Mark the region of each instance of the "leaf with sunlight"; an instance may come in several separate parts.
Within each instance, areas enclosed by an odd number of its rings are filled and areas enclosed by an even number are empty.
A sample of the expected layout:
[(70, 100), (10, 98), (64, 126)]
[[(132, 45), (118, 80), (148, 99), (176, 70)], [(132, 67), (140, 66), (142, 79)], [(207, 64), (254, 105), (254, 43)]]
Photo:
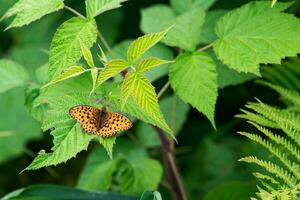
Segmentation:
[(86, 0), (86, 11), (87, 15), (89, 18), (93, 18), (100, 14), (109, 10), (115, 9), (121, 7), (121, 3), (122, 3), (128, 0)]
[(119, 59), (115, 59), (113, 60), (108, 61), (110, 62), (105, 63), (105, 65), (103, 69), (100, 73), (97, 82), (97, 87), (98, 87), (103, 83), (110, 78), (114, 77), (115, 76), (123, 71), (130, 66), (128, 62), (125, 60)]
[(61, 81), (75, 77), (80, 75), (86, 71), (85, 68), (84, 68), (80, 66), (73, 66), (69, 68), (68, 68), (61, 74), (56, 77), (48, 83), (43, 86), (42, 88), (44, 88), (57, 83)]
[(170, 27), (158, 33), (151, 33), (140, 37), (132, 42), (129, 47), (127, 53), (127, 58), (128, 62), (132, 64), (138, 60), (143, 54), (157, 43), (165, 36), (172, 27)]
[(145, 72), (158, 66), (165, 64), (171, 63), (174, 61), (163, 60), (159, 58), (153, 57), (149, 57), (151, 58), (147, 58), (140, 61), (136, 66), (136, 71), (139, 73)]
[(92, 55), (91, 50), (90, 52), (89, 48), (88, 48), (84, 45), (86, 44), (80, 43), (80, 47), (81, 47), (82, 54), (85, 60), (90, 68), (94, 68), (95, 66)]
[(157, 121), (158, 121), (166, 127), (168, 127), (167, 131), (168, 135), (174, 139), (175, 139), (171, 129), (170, 129), (166, 123), (164, 118), (159, 108), (158, 99), (156, 94), (155, 89), (151, 84), (149, 80), (146, 79), (143, 75), (136, 72), (129, 72), (126, 76), (122, 85), (122, 95), (123, 99), (122, 99), (124, 106), (127, 102), (129, 97), (131, 96), (137, 104), (139, 106), (148, 114), (152, 117)]
[(63, 8), (64, 6), (63, 0), (19, 0), (16, 4), (7, 11), (0, 20), (0, 21), (11, 16), (16, 15), (15, 19), (13, 21), (6, 29), (6, 30), (14, 27), (19, 27), (30, 24), (31, 22), (35, 21), (48, 14), (59, 10)]
[(214, 45), (214, 50), (218, 58), (225, 64), (231, 68), (240, 72), (250, 72), (258, 75), (260, 74), (259, 67), (260, 64), (267, 64), (269, 63), (280, 64), (282, 59), (286, 57), (296, 56), (300, 51), (300, 36), (299, 32), (300, 26), (300, 20), (291, 14), (283, 13), (281, 12), (288, 8), (292, 3), (277, 3), (272, 9), (269, 2), (259, 1), (257, 2), (251, 2), (238, 9), (231, 11), (221, 18), (218, 22), (215, 29), (218, 38)]
[(87, 20), (78, 17), (74, 17), (63, 23), (61, 26), (60, 26), (55, 34), (53, 39), (51, 43), (50, 52), (49, 62), (50, 64), (49, 69), (50, 77), (54, 78), (60, 74), (65, 69), (73, 65), (75, 65), (78, 60), (82, 57), (81, 44), (85, 44), (86, 48), (90, 48), (96, 41), (97, 37), (97, 27), (96, 23), (93, 19)]
[[(88, 74), (59, 83), (44, 90), (40, 96), (35, 101), (36, 106), (47, 103), (49, 107), (44, 117), (42, 127), (44, 131), (52, 129), (51, 134), (54, 138), (53, 141), (54, 145), (51, 150), (54, 152), (48, 153), (40, 153), (34, 160), (25, 170), (29, 170), (38, 169), (42, 167), (59, 164), (65, 162), (73, 157), (82, 150), (86, 150), (89, 143), (95, 136), (84, 133), (78, 123), (69, 116), (69, 109), (74, 106), (79, 105), (94, 105), (88, 94), (92, 87)], [(77, 91), (73, 91), (75, 87)]]

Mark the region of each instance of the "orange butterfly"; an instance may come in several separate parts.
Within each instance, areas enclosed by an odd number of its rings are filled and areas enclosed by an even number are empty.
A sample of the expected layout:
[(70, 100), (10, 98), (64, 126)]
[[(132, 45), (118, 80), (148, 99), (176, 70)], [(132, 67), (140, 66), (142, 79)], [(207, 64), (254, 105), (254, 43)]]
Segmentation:
[(80, 123), (81, 127), (83, 128), (85, 132), (91, 133), (104, 137), (109, 137), (114, 136), (117, 132), (122, 131), (129, 130), (132, 126), (132, 122), (126, 117), (120, 114), (115, 112), (111, 112), (104, 109), (99, 109), (94, 107), (82, 105), (81, 105), (70, 108), (69, 111), (70, 116)]

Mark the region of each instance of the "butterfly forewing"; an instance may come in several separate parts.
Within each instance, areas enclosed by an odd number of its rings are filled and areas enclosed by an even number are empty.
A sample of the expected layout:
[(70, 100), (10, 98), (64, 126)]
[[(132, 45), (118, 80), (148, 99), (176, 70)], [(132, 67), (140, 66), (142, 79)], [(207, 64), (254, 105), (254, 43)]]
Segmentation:
[(128, 130), (132, 125), (131, 121), (126, 117), (118, 113), (108, 111), (89, 106), (76, 106), (72, 108), (69, 111), (70, 116), (72, 117), (80, 123), (82, 128), (86, 131), (85, 132), (91, 133), (104, 137), (109, 137), (115, 135), (117, 132), (122, 131)]

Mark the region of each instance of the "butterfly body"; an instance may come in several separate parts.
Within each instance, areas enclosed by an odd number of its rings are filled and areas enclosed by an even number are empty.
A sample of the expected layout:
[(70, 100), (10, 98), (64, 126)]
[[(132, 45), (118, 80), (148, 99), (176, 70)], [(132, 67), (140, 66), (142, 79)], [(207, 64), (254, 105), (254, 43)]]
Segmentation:
[(78, 122), (79, 122), (82, 128), (85, 132), (90, 133), (104, 137), (109, 137), (113, 136), (118, 132), (127, 130), (132, 127), (132, 122), (126, 117), (120, 114), (115, 112), (111, 112), (104, 109), (100, 109), (90, 106), (81, 105), (70, 108), (69, 112), (70, 116), (76, 120)]

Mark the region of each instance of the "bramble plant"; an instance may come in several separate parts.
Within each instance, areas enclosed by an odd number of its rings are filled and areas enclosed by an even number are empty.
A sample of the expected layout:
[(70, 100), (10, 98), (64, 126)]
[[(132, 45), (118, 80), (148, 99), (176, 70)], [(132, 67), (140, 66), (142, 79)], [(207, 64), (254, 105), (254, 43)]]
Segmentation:
[[(50, 49), (43, 47), (43, 56), (49, 57), (48, 61), (33, 69), (29, 70), (11, 59), (0, 59), (0, 109), (13, 116), (1, 120), (8, 123), (0, 127), (0, 144), (6, 151), (0, 155), (0, 162), (23, 152), (28, 141), (40, 137), (39, 128), (51, 134), (53, 145), (50, 151), (42, 149), (29, 165), (22, 172), (44, 168), (65, 163), (84, 150), (91, 144), (96, 149), (90, 154), (76, 187), (92, 192), (54, 186), (31, 186), (25, 189), (23, 194), (15, 194), (25, 198), (29, 195), (42, 195), (39, 191), (50, 191), (50, 198), (54, 198), (62, 191), (88, 199), (94, 195), (99, 198), (110, 199), (137, 199), (133, 196), (141, 196), (141, 200), (162, 199), (161, 194), (157, 190), (160, 184), (166, 186), (174, 200), (185, 200), (189, 197), (195, 198), (192, 193), (187, 195), (184, 185), (177, 165), (174, 146), (183, 142), (177, 136), (182, 128), (187, 136), (189, 129), (182, 127), (188, 117), (187, 113), (192, 108), (206, 117), (215, 131), (219, 129), (216, 122), (216, 105), (219, 91), (228, 86), (234, 86), (262, 76), (267, 78), (277, 73), (262, 65), (278, 64), (270, 68), (276, 69), (286, 57), (296, 57), (300, 51), (300, 20), (291, 13), (285, 12), (294, 3), (290, 2), (253, 1), (231, 10), (215, 9), (213, 5), (219, 5), (215, 0), (170, 0), (170, 4), (156, 4), (141, 10), (140, 28), (144, 35), (132, 40), (125, 40), (111, 48), (110, 43), (115, 44), (114, 31), (110, 30), (115, 24), (101, 26), (97, 20), (113, 10), (120, 10), (123, 5), (129, 4), (130, 0), (85, 0), (85, 15), (62, 0), (19, 0), (10, 7), (0, 19), (5, 22), (7, 18), (15, 16), (11, 23), (6, 23), (5, 33), (28, 24), (28, 31), (44, 16), (64, 9), (74, 16), (63, 21), (51, 36)], [(248, 187), (245, 197), (265, 199), (296, 199), (299, 195), (299, 137), (299, 91), (288, 90), (286, 86), (294, 83), (279, 86), (274, 77), (270, 82), (263, 82), (289, 101), (287, 108), (282, 110), (269, 106), (261, 102), (248, 104), (249, 111), (244, 110), (239, 116), (250, 121), (269, 141), (258, 135), (242, 132), (241, 134), (260, 144), (271, 152), (288, 170), (284, 169), (278, 164), (252, 157), (245, 157), (240, 160), (261, 165), (271, 174), (258, 173), (254, 174), (262, 181), (263, 187), (258, 186), (257, 197), (248, 186), (240, 184), (241, 191)], [(69, 114), (69, 109), (80, 104), (121, 113), (129, 117), (134, 124), (133, 129), (107, 138), (85, 133), (81, 126)], [(42, 31), (34, 31), (24, 35), (32, 40), (42, 38), (47, 27), (42, 27)], [(152, 151), (160, 145), (164, 168)], [(282, 136), (276, 134), (265, 127), (282, 130), (286, 135)], [(211, 192), (204, 199), (218, 199), (217, 192)], [(96, 191), (111, 191), (119, 194), (93, 193)], [(293, 80), (300, 85), (296, 77), (289, 76), (288, 80)], [(17, 102), (25, 94), (25, 102)], [(13, 112), (18, 112), (19, 118), (14, 117)], [(36, 59), (29, 53), (31, 57), (26, 59)], [(231, 190), (237, 185), (230, 185)]]

